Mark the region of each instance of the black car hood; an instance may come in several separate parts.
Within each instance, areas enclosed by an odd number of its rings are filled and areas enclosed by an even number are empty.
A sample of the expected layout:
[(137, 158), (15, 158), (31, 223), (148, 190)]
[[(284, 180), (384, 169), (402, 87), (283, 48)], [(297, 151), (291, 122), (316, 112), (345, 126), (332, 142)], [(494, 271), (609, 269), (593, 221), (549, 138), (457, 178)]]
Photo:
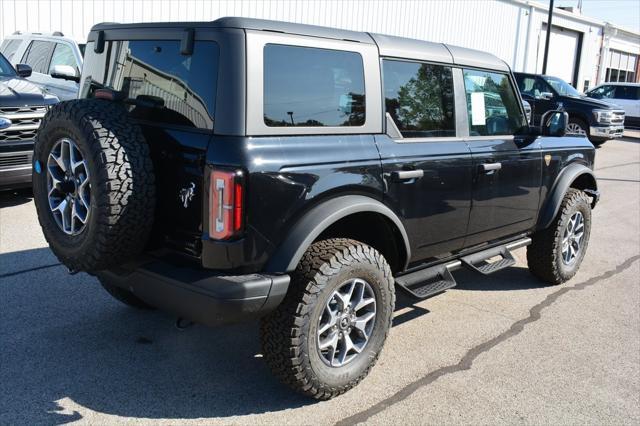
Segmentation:
[(0, 107), (34, 105), (41, 105), (54, 103), (57, 99), (53, 96), (45, 93), (42, 89), (25, 79), (13, 76), (0, 76)]
[(568, 96), (563, 96), (561, 101), (566, 101), (578, 104), (595, 108), (608, 109), (621, 109), (620, 107), (612, 102), (605, 102), (605, 101), (592, 98), (585, 96), (576, 97)]

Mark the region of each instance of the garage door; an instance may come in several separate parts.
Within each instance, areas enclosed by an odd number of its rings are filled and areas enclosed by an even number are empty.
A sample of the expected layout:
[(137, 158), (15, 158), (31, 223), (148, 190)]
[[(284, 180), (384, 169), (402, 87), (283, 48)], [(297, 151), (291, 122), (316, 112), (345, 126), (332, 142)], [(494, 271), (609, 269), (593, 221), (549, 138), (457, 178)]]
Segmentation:
[[(575, 86), (574, 76), (577, 65), (578, 53), (580, 37), (581, 33), (552, 25), (547, 70), (546, 74), (561, 78)], [(538, 45), (537, 73), (542, 73), (543, 60), (546, 35), (546, 23), (543, 26)]]

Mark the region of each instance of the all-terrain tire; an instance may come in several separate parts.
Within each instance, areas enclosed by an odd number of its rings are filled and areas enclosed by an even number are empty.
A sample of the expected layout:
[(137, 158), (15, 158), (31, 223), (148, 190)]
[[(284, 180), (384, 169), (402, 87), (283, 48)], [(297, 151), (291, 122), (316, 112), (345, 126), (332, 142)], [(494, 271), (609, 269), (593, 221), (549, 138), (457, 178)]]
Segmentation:
[[(365, 377), (376, 362), (390, 328), (395, 301), (394, 281), (390, 267), (383, 256), (376, 250), (358, 241), (347, 239), (330, 239), (314, 243), (305, 253), (292, 277), (288, 293), (278, 309), (261, 320), (261, 339), (263, 355), (275, 376), (295, 390), (311, 397), (323, 400), (335, 397), (354, 387)], [(332, 293), (346, 282), (354, 278), (366, 280), (371, 286), (375, 295), (377, 314), (368, 343), (352, 361), (339, 367), (332, 367), (322, 360), (316, 339), (321, 315)]]
[[(570, 188), (562, 201), (556, 217), (548, 228), (537, 232), (532, 237), (532, 244), (527, 247), (527, 259), (530, 272), (535, 276), (551, 285), (557, 285), (565, 282), (573, 277), (577, 272), (586, 252), (590, 235), (591, 221), (591, 208), (589, 199), (586, 193), (578, 189)], [(563, 261), (562, 254), (564, 233), (571, 217), (578, 211), (583, 215), (584, 231), (579, 252), (572, 263), (567, 264)]]
[(128, 290), (109, 283), (107, 279), (103, 277), (99, 277), (100, 283), (105, 290), (115, 299), (128, 306), (143, 310), (153, 310), (156, 309), (139, 298), (132, 292)]
[[(45, 236), (53, 252), (63, 264), (73, 271), (95, 272), (128, 261), (143, 249), (151, 231), (155, 205), (155, 188), (153, 167), (148, 146), (139, 127), (130, 121), (124, 106), (110, 101), (94, 99), (84, 99), (64, 102), (54, 105), (42, 121), (35, 144), (34, 155), (33, 190), (39, 221)], [(90, 186), (90, 205), (85, 225), (81, 232), (73, 235), (64, 232), (55, 220), (48, 201), (47, 160), (56, 143), (66, 138), (73, 141), (87, 164)]]

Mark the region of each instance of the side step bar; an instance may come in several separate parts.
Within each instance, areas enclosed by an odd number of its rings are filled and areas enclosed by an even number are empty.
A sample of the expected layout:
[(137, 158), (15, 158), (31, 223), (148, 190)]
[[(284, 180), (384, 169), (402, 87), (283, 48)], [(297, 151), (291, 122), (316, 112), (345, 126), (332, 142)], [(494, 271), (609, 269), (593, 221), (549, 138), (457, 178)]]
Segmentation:
[[(510, 251), (532, 244), (530, 238), (525, 238), (511, 243), (490, 248), (465, 256), (457, 260), (444, 264), (437, 265), (415, 271), (395, 278), (395, 282), (402, 289), (411, 295), (419, 299), (425, 299), (456, 286), (456, 281), (450, 272), (465, 266), (484, 275), (489, 274), (513, 265), (516, 261)], [(488, 261), (498, 255), (500, 259), (490, 262)]]
[[(526, 238), (510, 244), (494, 247), (469, 255), (465, 256), (460, 259), (464, 266), (482, 274), (487, 275), (513, 265), (517, 262), (510, 251), (531, 244), (531, 238)], [(498, 260), (490, 261), (493, 257), (501, 257)]]
[(455, 261), (448, 264), (435, 266), (419, 270), (396, 278), (395, 281), (397, 285), (411, 295), (419, 299), (424, 299), (456, 286), (456, 283), (450, 271), (458, 268), (462, 265), (460, 261)]

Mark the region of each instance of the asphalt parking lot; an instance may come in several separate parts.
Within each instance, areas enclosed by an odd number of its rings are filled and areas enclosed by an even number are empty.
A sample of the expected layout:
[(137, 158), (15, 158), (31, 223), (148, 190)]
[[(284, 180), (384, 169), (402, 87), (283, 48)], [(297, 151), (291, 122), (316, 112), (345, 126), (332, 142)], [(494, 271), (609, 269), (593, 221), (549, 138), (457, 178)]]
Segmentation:
[(187, 424), (349, 424), (367, 422), (378, 424), (639, 424), (640, 418), (640, 139), (627, 138), (606, 143), (597, 152), (596, 161), (602, 200), (594, 212), (592, 233), (588, 252), (578, 276), (561, 287), (544, 287), (527, 272), (524, 251), (519, 249), (517, 266), (485, 278), (462, 270), (455, 274), (460, 286), (441, 295), (418, 303), (400, 296), (392, 330), (380, 360), (368, 378), (350, 393), (327, 402), (315, 402), (293, 394), (273, 379), (261, 359), (256, 322), (215, 329), (195, 326), (179, 331), (173, 318), (162, 313), (134, 311), (111, 299), (94, 278), (84, 274), (68, 275), (46, 246), (29, 193), (0, 193), (0, 424), (47, 424), (77, 421), (86, 423)]

